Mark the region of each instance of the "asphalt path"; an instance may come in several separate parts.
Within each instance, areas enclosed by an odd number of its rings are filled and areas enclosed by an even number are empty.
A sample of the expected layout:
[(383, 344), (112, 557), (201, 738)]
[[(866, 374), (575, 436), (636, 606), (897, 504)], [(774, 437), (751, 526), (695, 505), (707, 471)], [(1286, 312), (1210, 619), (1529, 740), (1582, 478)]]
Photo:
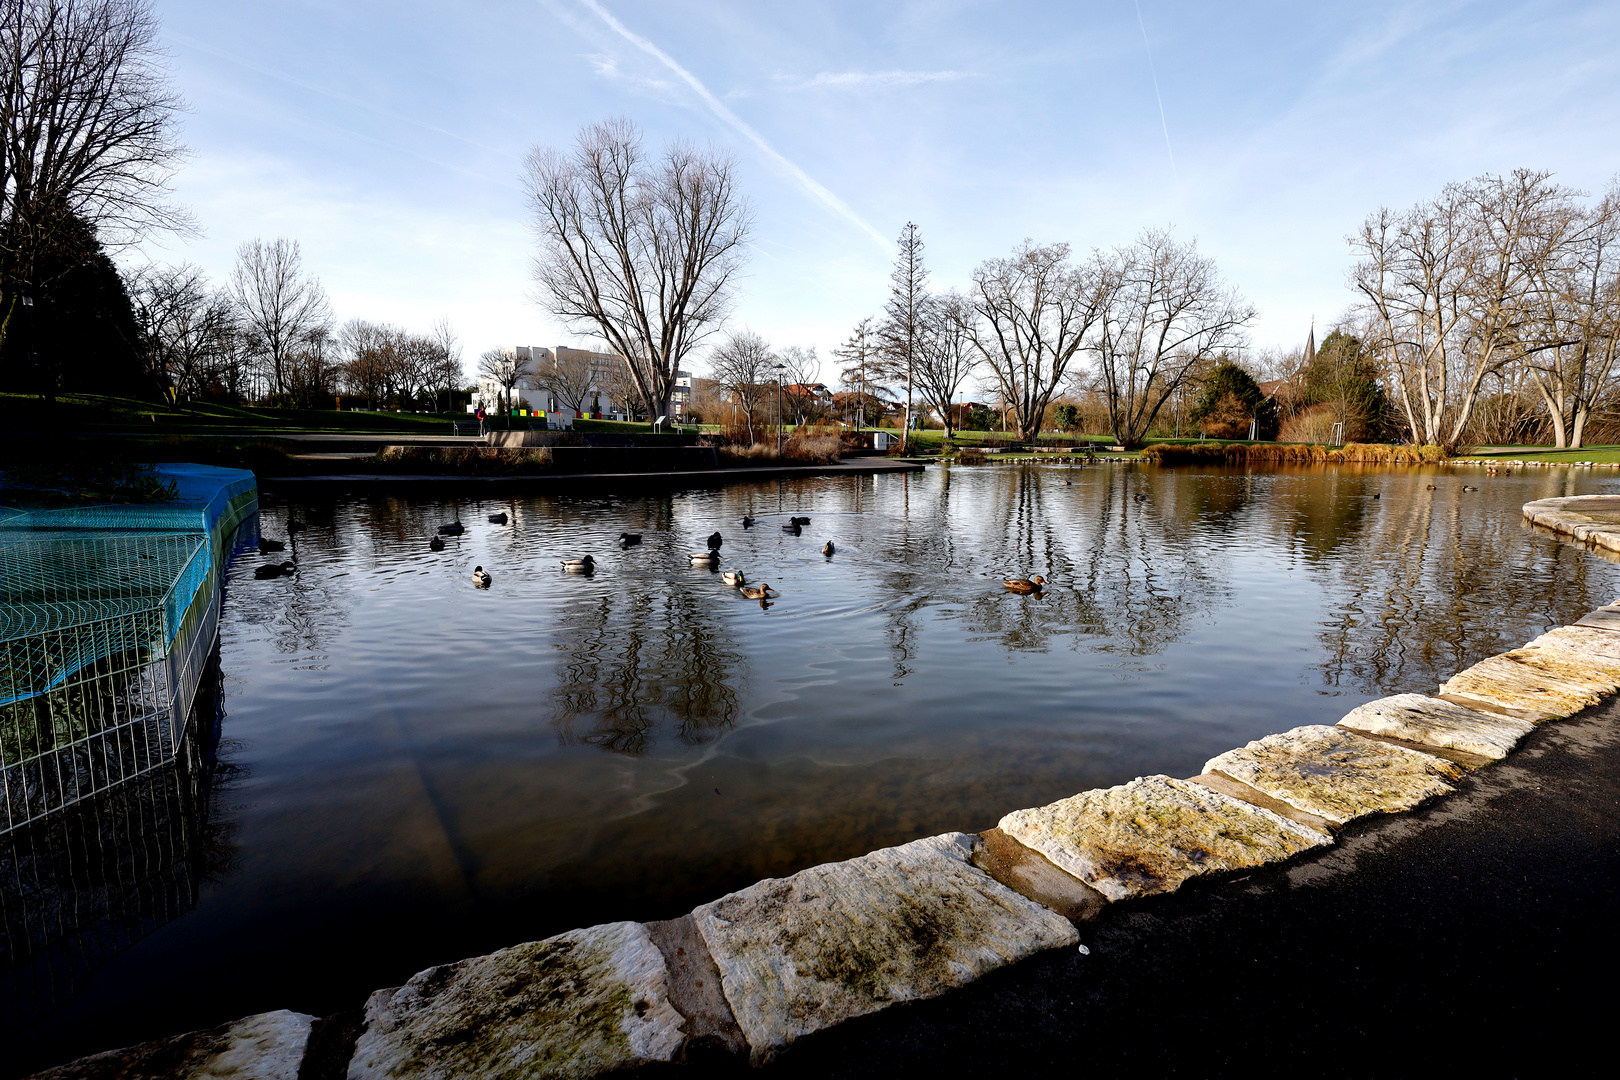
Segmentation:
[(1612, 1049), (1617, 1028), (1616, 962), (1620, 952), (1620, 703), (1612, 702), (1536, 730), (1509, 760), (1469, 775), (1458, 793), (1419, 811), (1351, 825), (1327, 851), (1234, 879), (1188, 885), (1178, 895), (1119, 905), (1081, 930), (1088, 956), (1069, 949), (1047, 953), (933, 1001), (899, 1006), (799, 1041), (757, 1077), (1059, 1076), (1615, 1076), (1620, 1068)]

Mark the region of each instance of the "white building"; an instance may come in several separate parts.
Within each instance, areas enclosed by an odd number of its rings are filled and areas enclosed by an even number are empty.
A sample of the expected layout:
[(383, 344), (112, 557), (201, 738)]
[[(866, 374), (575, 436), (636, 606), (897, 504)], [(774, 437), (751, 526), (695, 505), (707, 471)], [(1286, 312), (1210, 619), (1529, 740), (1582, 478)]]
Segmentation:
[[(512, 391), (511, 407), (549, 416), (560, 413), (568, 418), (585, 417), (614, 420), (636, 420), (636, 407), (633, 403), (613, 399), (610, 388), (624, 386), (628, 379), (618, 377), (626, 361), (617, 354), (559, 346), (552, 348), (533, 346), (515, 346), (502, 349), (507, 359), (521, 366), (525, 373), (519, 377)], [(589, 390), (583, 397), (584, 409), (576, 410), (573, 403), (562, 400), (553, 392), (541, 386), (540, 372), (557, 361), (574, 362), (583, 360), (590, 365)], [(498, 380), (485, 375), (479, 377), (477, 390), (469, 407), (469, 412), (481, 408), (494, 412), (502, 407), (503, 389)], [(684, 417), (691, 392), (691, 374), (679, 370), (673, 397), (675, 420)]]

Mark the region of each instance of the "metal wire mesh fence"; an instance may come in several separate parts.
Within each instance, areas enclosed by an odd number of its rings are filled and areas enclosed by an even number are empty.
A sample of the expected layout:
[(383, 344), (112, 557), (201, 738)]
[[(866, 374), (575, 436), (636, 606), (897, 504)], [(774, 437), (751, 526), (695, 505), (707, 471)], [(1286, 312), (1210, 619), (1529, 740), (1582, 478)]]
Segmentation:
[(11, 512), (0, 518), (0, 836), (172, 762), (185, 728), (200, 673), (218, 628), (219, 580), (236, 544), (256, 538), (256, 490), (250, 473), (167, 466), (184, 484), (190, 499), (150, 506)]

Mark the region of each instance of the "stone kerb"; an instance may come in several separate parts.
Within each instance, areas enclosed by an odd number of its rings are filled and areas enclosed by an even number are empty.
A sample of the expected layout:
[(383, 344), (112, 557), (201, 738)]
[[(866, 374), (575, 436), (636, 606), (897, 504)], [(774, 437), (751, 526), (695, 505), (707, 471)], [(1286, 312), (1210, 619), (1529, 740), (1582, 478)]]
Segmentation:
[(1551, 498), (1526, 503), (1522, 509), (1524, 517), (1533, 523), (1592, 546), (1620, 554), (1620, 496), (1604, 495), (1586, 495)]
[[(807, 1034), (898, 1003), (933, 997), (1044, 950), (1077, 944), (1076, 926), (1113, 904), (1176, 890), (1187, 881), (1279, 862), (1334, 843), (1334, 832), (1357, 819), (1406, 811), (1454, 791), (1468, 771), (1503, 759), (1535, 725), (1574, 714), (1620, 690), (1620, 601), (1452, 676), (1435, 695), (1399, 694), (1360, 705), (1334, 726), (1310, 725), (1266, 737), (1212, 758), (1198, 778), (1151, 776), (1009, 814), (982, 836), (953, 832), (759, 882), (664, 923), (608, 923), (426, 970), (399, 987), (372, 994), (355, 1046), (341, 1049), (350, 1080), (503, 1076), (583, 1077), (660, 1062), (702, 1061), (707, 1053), (747, 1053), (756, 1065)], [(87, 1058), (36, 1075), (58, 1080), (104, 1077), (294, 1077), (310, 1039), (312, 1017), (280, 1012)]]

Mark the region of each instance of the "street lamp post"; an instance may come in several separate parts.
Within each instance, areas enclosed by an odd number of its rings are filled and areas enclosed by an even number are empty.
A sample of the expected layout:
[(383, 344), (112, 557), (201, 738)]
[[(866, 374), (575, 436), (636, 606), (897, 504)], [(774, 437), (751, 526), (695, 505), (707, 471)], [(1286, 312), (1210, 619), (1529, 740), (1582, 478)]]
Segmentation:
[(777, 392), (777, 416), (776, 418), (778, 459), (781, 455), (783, 441), (782, 422), (782, 374), (786, 368), (783, 364), (778, 363), (772, 366), (776, 374)]

